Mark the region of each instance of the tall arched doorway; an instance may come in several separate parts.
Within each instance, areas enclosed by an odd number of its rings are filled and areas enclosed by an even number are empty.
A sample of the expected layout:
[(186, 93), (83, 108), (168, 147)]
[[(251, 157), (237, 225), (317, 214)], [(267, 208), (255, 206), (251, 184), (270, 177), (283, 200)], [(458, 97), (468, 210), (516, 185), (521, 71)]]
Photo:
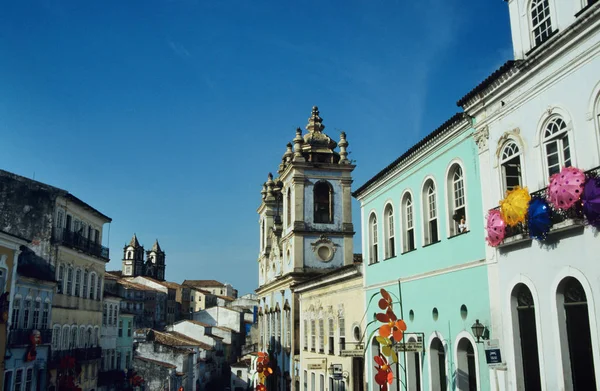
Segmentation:
[(515, 366), (517, 377), (517, 384), (518, 388), (526, 391), (541, 391), (541, 383), (537, 331), (534, 301), (530, 290), (526, 285), (521, 283), (516, 286), (513, 290), (512, 298), (513, 328), (515, 351)]
[(473, 346), (470, 340), (466, 338), (461, 338), (458, 343), (456, 348), (457, 350), (456, 376), (457, 390), (464, 391), (476, 391), (478, 378), (477, 373), (476, 358)]
[[(420, 352), (406, 352), (407, 358), (408, 366), (407, 364), (408, 380), (408, 391), (422, 391), (421, 384), (422, 369), (421, 362), (421, 356)], [(407, 340), (410, 342), (416, 342), (416, 338), (411, 337)]]
[(431, 379), (432, 389), (442, 391), (447, 391), (446, 360), (446, 353), (442, 341), (437, 337), (432, 340), (430, 347), (430, 355)]
[(596, 390), (595, 371), (593, 357), (588, 307), (586, 294), (580, 282), (576, 278), (568, 277), (559, 284), (557, 292), (557, 299), (560, 333), (562, 339), (561, 344), (564, 352), (568, 351), (568, 361), (564, 360), (565, 383), (571, 381), (573, 390)]

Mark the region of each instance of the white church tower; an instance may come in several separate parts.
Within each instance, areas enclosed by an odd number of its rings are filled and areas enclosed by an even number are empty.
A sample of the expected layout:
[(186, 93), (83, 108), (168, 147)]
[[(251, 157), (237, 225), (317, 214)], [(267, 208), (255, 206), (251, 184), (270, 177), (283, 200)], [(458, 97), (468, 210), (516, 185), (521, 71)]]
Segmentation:
[(275, 179), (270, 173), (262, 189), (262, 202), (258, 209), (260, 237), (258, 264), (259, 274), (259, 287), (256, 291), (261, 301), (259, 327), (261, 331), (260, 349), (275, 355), (278, 364), (276, 374), (270, 380), (272, 389), (288, 390), (290, 386), (294, 350), (299, 351), (299, 336), (292, 331), (299, 330), (299, 319), (297, 299), (290, 287), (296, 283), (325, 272), (353, 263), (353, 240), (354, 232), (351, 209), (351, 194), (352, 172), (355, 167), (348, 159), (346, 134), (341, 132), (339, 145), (323, 132), (324, 127), (318, 108), (314, 106), (304, 135), (299, 127), (292, 144), (288, 143)]

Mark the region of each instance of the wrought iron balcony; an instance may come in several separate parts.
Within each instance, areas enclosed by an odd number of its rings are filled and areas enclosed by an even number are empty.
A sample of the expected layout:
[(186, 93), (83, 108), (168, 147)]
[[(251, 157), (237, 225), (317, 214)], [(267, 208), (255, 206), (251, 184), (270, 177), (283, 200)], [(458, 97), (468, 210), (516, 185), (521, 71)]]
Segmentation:
[[(30, 337), (34, 330), (30, 329), (14, 329), (9, 331), (8, 342), (9, 346), (28, 345), (30, 344)], [(41, 344), (50, 344), (52, 336), (52, 329), (39, 329), (40, 334), (41, 338)]]
[(84, 236), (66, 229), (54, 229), (53, 236), (54, 241), (63, 245), (83, 252), (87, 254), (101, 258), (108, 261), (109, 259), (109, 249), (96, 242), (85, 237)]
[[(576, 203), (574, 206), (560, 213), (552, 213), (551, 218), (552, 224), (555, 228), (559, 224), (567, 220), (583, 221), (583, 215), (581, 203)], [(519, 235), (523, 238), (529, 238), (529, 228), (526, 221), (524, 223), (520, 223), (512, 227), (507, 225), (505, 231), (505, 242), (499, 246), (501, 247), (506, 243), (506, 239), (515, 237)], [(547, 186), (537, 191), (530, 193), (532, 198), (536, 197), (546, 200), (547, 198)], [(600, 176), (600, 166), (589, 170), (585, 171), (585, 175), (590, 174)], [(499, 210), (500, 206), (490, 209), (492, 210)], [(520, 241), (519, 237), (514, 239)], [(512, 242), (510, 239), (508, 242)]]
[(101, 347), (90, 347), (88, 348), (77, 348), (66, 350), (54, 351), (51, 358), (50, 362), (51, 366), (55, 367), (59, 365), (61, 360), (65, 357), (70, 357), (74, 358), (76, 362), (80, 362), (93, 360), (100, 359), (102, 352)]

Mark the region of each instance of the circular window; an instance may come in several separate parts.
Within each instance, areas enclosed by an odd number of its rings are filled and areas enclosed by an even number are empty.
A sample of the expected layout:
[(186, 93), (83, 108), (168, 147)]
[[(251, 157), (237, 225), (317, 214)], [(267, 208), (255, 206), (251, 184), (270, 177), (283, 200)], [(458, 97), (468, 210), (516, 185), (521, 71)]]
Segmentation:
[(438, 309), (435, 307), (434, 307), (432, 312), (432, 316), (434, 321), (437, 321), (439, 316)]
[(360, 328), (359, 326), (355, 326), (353, 330), (354, 339), (357, 341), (359, 341), (361, 337)]
[(468, 314), (468, 310), (466, 306), (466, 305), (462, 304), (460, 310), (461, 318), (464, 320), (466, 320)]
[(411, 322), (414, 321), (414, 311), (411, 309), (409, 312), (409, 319)]
[(331, 258), (332, 253), (331, 249), (327, 246), (322, 246), (318, 248), (317, 253), (320, 259), (324, 261), (330, 260)]

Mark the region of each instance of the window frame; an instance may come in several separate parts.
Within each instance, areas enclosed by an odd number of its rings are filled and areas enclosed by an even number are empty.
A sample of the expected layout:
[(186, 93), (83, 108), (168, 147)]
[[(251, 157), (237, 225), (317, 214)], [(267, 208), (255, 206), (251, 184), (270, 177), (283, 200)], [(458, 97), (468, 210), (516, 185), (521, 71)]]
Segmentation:
[[(553, 114), (544, 120), (540, 135), (540, 144), (546, 183), (548, 183), (549, 179), (552, 175), (549, 168), (557, 166), (555, 165), (550, 166), (549, 160), (549, 156), (547, 148), (551, 143), (556, 143), (556, 154), (558, 157), (558, 169), (557, 174), (562, 168), (576, 165), (575, 162), (573, 139), (571, 134), (572, 126), (571, 121), (568, 121), (566, 117), (560, 114)], [(546, 135), (552, 125), (556, 125), (557, 120), (561, 121), (564, 127), (553, 133), (548, 136)], [(565, 150), (568, 150), (569, 157), (565, 159)], [(564, 143), (565, 138), (567, 141), (566, 149)], [(568, 160), (569, 165), (565, 165)]]
[[(555, 19), (552, 14), (553, 14), (553, 8), (550, 3), (550, 0), (531, 0), (528, 5), (527, 10), (527, 14), (529, 30), (529, 36), (531, 44), (531, 48), (534, 48), (544, 43), (551, 38), (555, 30), (553, 27), (553, 20)], [(546, 3), (547, 12), (547, 16), (540, 21), (542, 22), (534, 23), (534, 17), (533, 13), (534, 7), (539, 7), (539, 3)], [(546, 20), (550, 23), (547, 28), (541, 30), (540, 36), (546, 33), (545, 37), (539, 39), (538, 42), (536, 31)]]
[[(468, 224), (469, 220), (468, 207), (467, 179), (463, 162), (458, 159), (454, 159), (448, 165), (446, 173), (446, 179), (447, 229), (449, 239), (462, 233), (459, 230), (459, 224), (461, 224), (454, 219), (454, 215), (457, 214), (460, 209), (464, 209), (465, 223), (467, 227), (465, 232), (469, 231)], [(462, 183), (462, 195), (457, 198), (457, 193), (460, 188), (456, 185), (460, 182)], [(459, 199), (462, 198), (462, 205), (457, 208), (457, 199)], [(456, 180), (458, 169), (461, 173)]]
[[(523, 152), (520, 143), (516, 140), (510, 138), (504, 142), (500, 150), (498, 164), (500, 172), (501, 187), (502, 195), (506, 194), (508, 190), (506, 169), (505, 165), (509, 164), (512, 160), (518, 159), (519, 175), (518, 175), (520, 187), (524, 187), (524, 175), (523, 158), (522, 160)], [(511, 155), (506, 151), (511, 150)]]
[(402, 222), (402, 253), (406, 253), (416, 249), (415, 217), (414, 208), (414, 198), (411, 191), (409, 189), (403, 193), (401, 200)]
[(433, 177), (427, 177), (422, 185), (421, 198), (421, 205), (423, 220), (422, 228), (423, 230), (423, 246), (427, 246), (439, 242), (439, 214), (438, 212), (439, 206), (437, 194), (437, 186)]
[[(313, 222), (316, 224), (334, 224), (335, 220), (335, 208), (334, 197), (335, 193), (333, 187), (331, 183), (325, 180), (319, 180), (314, 184), (313, 189)], [(317, 209), (317, 191), (322, 188), (327, 188), (328, 192), (328, 200), (327, 204), (328, 212), (328, 218), (325, 222), (320, 218), (317, 219), (317, 216), (320, 216)], [(324, 203), (325, 202), (319, 202), (319, 204)]]
[(388, 259), (396, 257), (396, 249), (397, 243), (395, 239), (396, 226), (395, 222), (394, 209), (392, 202), (387, 202), (384, 208), (384, 255), (385, 255), (384, 259)]
[(378, 251), (379, 250), (378, 245), (378, 236), (377, 217), (376, 212), (372, 211), (369, 217), (369, 237), (368, 235), (369, 241), (369, 264), (375, 264), (379, 262)]

